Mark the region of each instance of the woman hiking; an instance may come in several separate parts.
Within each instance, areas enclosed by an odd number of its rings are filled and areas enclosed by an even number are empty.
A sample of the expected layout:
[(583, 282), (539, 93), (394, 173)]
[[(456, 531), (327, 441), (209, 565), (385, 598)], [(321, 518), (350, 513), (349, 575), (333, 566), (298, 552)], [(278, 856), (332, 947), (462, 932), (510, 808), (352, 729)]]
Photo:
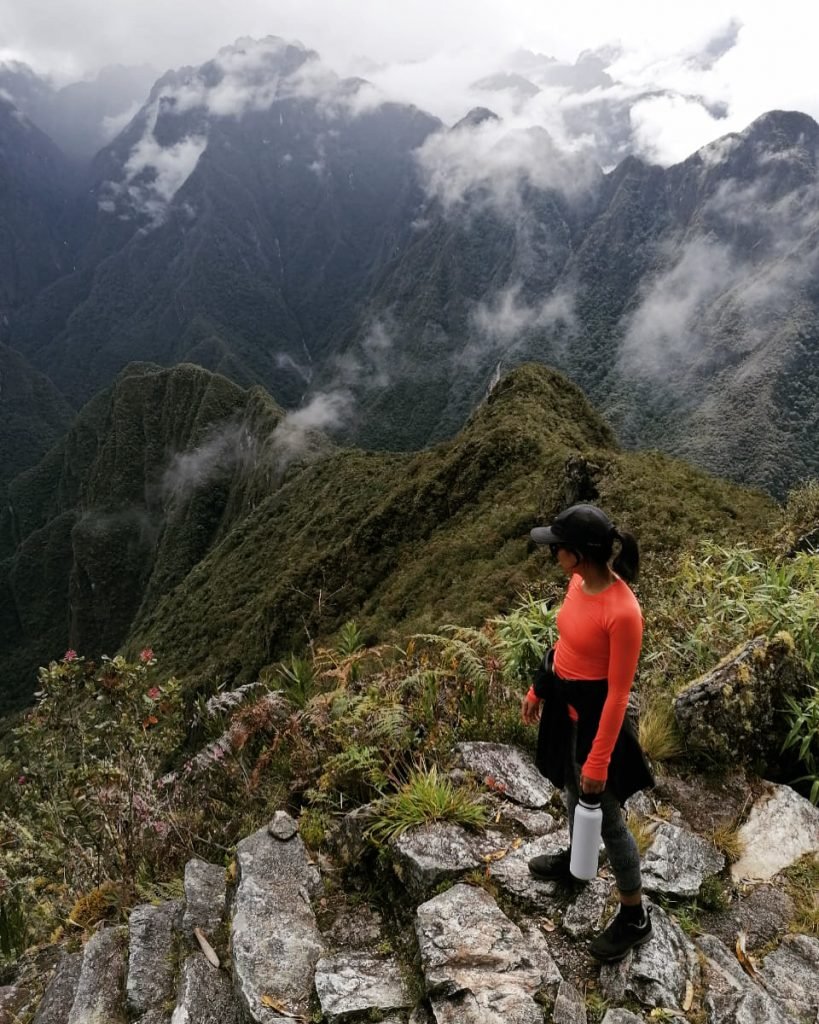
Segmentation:
[[(602, 816), (602, 837), (619, 891), (620, 908), (607, 927), (589, 943), (591, 954), (608, 963), (622, 959), (631, 948), (648, 941), (652, 932), (651, 918), (643, 905), (639, 850), (623, 818), (622, 804), (634, 793), (655, 783), (631, 725), (625, 716), (642, 643), (643, 621), (640, 605), (628, 584), (636, 580), (640, 556), (633, 536), (619, 531), (599, 507), (580, 503), (563, 510), (549, 526), (532, 529), (530, 536), (536, 543), (548, 545), (557, 563), (570, 578), (566, 596), (557, 616), (558, 641), (547, 653), (521, 706), (524, 724), (539, 722), (537, 768), (555, 785), (565, 791), (571, 829), (579, 796), (599, 794)], [(570, 852), (536, 857), (529, 862), (529, 871), (539, 879), (569, 879)]]

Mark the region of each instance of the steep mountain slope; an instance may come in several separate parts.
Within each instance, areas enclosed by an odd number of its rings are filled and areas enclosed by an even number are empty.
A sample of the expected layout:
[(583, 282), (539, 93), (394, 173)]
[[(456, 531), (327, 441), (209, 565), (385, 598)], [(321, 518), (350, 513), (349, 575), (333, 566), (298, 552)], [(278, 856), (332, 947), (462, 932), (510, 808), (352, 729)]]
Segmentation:
[(659, 455), (624, 455), (617, 450), (611, 432), (570, 382), (544, 367), (524, 366), (499, 383), (456, 439), (427, 452), (406, 455), (335, 449), (278, 409), (260, 389), (244, 390), (199, 368), (133, 366), (83, 410), (68, 435), (37, 467), (14, 480), (0, 536), (0, 642), (8, 668), (3, 697), (7, 703), (19, 701), (31, 690), (34, 665), (72, 646), (93, 657), (126, 643), (154, 646), (172, 669), (242, 679), (310, 640), (328, 636), (353, 615), (370, 634), (385, 638), (395, 627), (424, 629), (448, 621), (476, 622), (506, 605), (544, 570), (543, 556), (528, 545), (528, 527), (572, 499), (597, 497), (641, 535), (648, 558), (673, 558), (693, 537), (749, 535), (771, 516), (772, 503)]
[(67, 430), (73, 417), (71, 408), (49, 379), (31, 368), (19, 354), (0, 344), (0, 501), (4, 501), (6, 486), (12, 478), (40, 461), (47, 451)]
[(376, 269), (404, 244), (422, 196), (410, 154), (439, 123), (414, 109), (389, 104), (357, 113), (362, 83), (330, 79), (311, 51), (270, 38), (262, 43), (241, 42), (204, 66), (166, 75), (154, 89), (149, 103), (119, 138), (98, 156), (93, 167), (94, 185), (79, 226), (84, 238), (75, 273), (44, 292), (33, 312), (18, 325), (14, 342), (38, 365), (57, 375), (71, 393), (86, 399), (135, 357), (170, 364), (189, 359), (245, 383), (262, 382), (290, 404), (301, 397), (316, 365), (334, 358), (333, 338), (360, 322), (360, 307)]
[(67, 203), (71, 174), (66, 160), (54, 144), (0, 93), (0, 340), (6, 335), (9, 316), (24, 300), (32, 298), (41, 288), (70, 268), (70, 255), (59, 227)]

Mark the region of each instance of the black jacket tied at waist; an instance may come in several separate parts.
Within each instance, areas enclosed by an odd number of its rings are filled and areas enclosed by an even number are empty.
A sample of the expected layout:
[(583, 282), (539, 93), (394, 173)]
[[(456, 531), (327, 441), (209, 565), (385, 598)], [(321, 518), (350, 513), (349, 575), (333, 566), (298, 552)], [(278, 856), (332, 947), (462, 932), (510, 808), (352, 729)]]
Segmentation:
[[(588, 756), (597, 733), (603, 708), (608, 692), (608, 680), (567, 680), (558, 676), (553, 667), (553, 649), (549, 649), (535, 675), (533, 686), (536, 695), (543, 700), (537, 746), (536, 763), (539, 771), (561, 790), (565, 785), (572, 722), (569, 716), (569, 704), (578, 712), (576, 760), (582, 765)], [(622, 804), (635, 792), (654, 785), (654, 779), (631, 722), (625, 718), (611, 755), (606, 786)]]

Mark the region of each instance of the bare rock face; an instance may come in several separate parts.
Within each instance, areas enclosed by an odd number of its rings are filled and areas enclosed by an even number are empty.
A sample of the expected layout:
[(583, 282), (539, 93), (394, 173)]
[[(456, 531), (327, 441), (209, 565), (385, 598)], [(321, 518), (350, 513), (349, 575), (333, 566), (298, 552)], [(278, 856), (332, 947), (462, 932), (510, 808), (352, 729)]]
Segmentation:
[(788, 786), (771, 785), (769, 791), (754, 804), (748, 818), (738, 832), (744, 846), (744, 854), (731, 868), (732, 878), (767, 880), (808, 853), (819, 853), (819, 809)]
[(437, 1024), (542, 1024), (543, 1014), (533, 996), (542, 986), (544, 979), (519, 928), (504, 914), (485, 890), (458, 883), (446, 892), (421, 905), (416, 912), (416, 930), (427, 988)]
[(76, 995), (83, 959), (82, 952), (64, 956), (57, 966), (34, 1016), (32, 1024), (66, 1024)]
[(784, 634), (770, 640), (764, 637), (754, 638), (725, 658), (712, 670), (690, 684), (675, 700), (675, 715), (690, 754), (731, 767), (742, 765), (777, 765), (787, 730), (781, 711), (788, 696), (798, 697), (807, 691), (810, 679), (794, 654), (792, 641)]
[(96, 933), (86, 944), (75, 998), (68, 1019), (68, 1024), (126, 1024), (124, 1000), (127, 932), (125, 928), (107, 928)]
[(178, 991), (177, 1003), (170, 1024), (240, 1024), (241, 1018), (228, 976), (224, 971), (213, 968), (201, 952), (196, 952), (187, 957), (183, 966)]
[(541, 975), (541, 990), (552, 995), (563, 979), (550, 951), (548, 942), (542, 931), (536, 925), (523, 923), (520, 927), (526, 946), (529, 950), (532, 962)]
[(562, 922), (563, 929), (574, 939), (587, 938), (597, 933), (600, 929), (607, 901), (611, 891), (611, 885), (606, 879), (597, 877), (582, 888), (574, 901), (567, 909)]
[(532, 809), (541, 809), (549, 803), (555, 792), (554, 787), (538, 771), (530, 755), (516, 747), (499, 743), (483, 742), (463, 742), (455, 747), (465, 766), (482, 781), (490, 780), (490, 787), (516, 803)]
[(198, 926), (207, 936), (211, 936), (219, 926), (224, 916), (226, 895), (226, 880), (224, 868), (198, 859), (192, 859), (186, 864), (184, 877), (185, 897), (186, 904), (183, 919), (183, 929), (189, 934)]
[(319, 960), (316, 966), (315, 984), (322, 1011), (329, 1024), (336, 1024), (356, 1016), (411, 1008), (414, 1002), (403, 979), (398, 962), (394, 957), (379, 957), (367, 952), (339, 953), (341, 954)]
[(704, 879), (721, 871), (725, 865), (725, 857), (711, 843), (685, 829), (669, 823), (664, 823), (656, 830), (651, 846), (643, 857), (642, 867), (644, 888), (650, 892), (687, 897), (696, 895)]
[(565, 981), (560, 984), (554, 1006), (552, 1017), (554, 1024), (587, 1024), (587, 1013), (583, 997), (575, 987)]
[(128, 1009), (133, 1016), (140, 1016), (152, 1010), (159, 1010), (173, 997), (175, 977), (174, 972), (174, 925), (180, 910), (179, 903), (167, 902), (158, 906), (148, 905), (137, 906), (132, 912), (129, 921), (129, 954), (126, 993)]
[(617, 1008), (608, 1010), (603, 1018), (601, 1024), (643, 1024), (643, 1019), (630, 1011), (622, 1008)]
[(554, 817), (549, 813), (545, 811), (525, 808), (507, 801), (502, 801), (498, 809), (502, 820), (510, 824), (517, 830), (522, 830), (532, 836), (542, 836), (554, 831), (556, 825)]
[(231, 943), (235, 984), (246, 1014), (258, 1024), (264, 1024), (294, 1015), (307, 1016), (315, 966), (324, 950), (309, 896), (314, 874), (301, 839), (296, 833), (286, 842), (275, 838), (264, 828), (238, 843), (237, 858), (239, 877), (232, 918)]
[(659, 1006), (680, 1010), (684, 1002), (689, 986), (698, 987), (700, 975), (699, 966), (695, 948), (675, 922), (658, 906), (650, 906), (654, 934), (650, 941), (633, 951), (620, 963), (601, 967), (600, 988), (605, 997), (615, 1002), (621, 1002), (628, 993), (645, 1005), (651, 1007)]
[(442, 881), (455, 878), (481, 865), (481, 859), (474, 839), (463, 827), (447, 822), (438, 822), (430, 825), (411, 829), (398, 836), (392, 843), (394, 869), (411, 893), (418, 897), (426, 895)]
[(797, 1024), (797, 1020), (789, 1014), (759, 985), (746, 975), (738, 961), (715, 936), (706, 936), (699, 937), (698, 946), (705, 956), (704, 969), (704, 1002), (709, 1024)]
[(532, 909), (539, 909), (550, 913), (554, 911), (560, 885), (553, 881), (541, 881), (532, 876), (528, 868), (528, 861), (536, 856), (567, 851), (570, 845), (568, 829), (564, 828), (555, 832), (523, 845), (515, 850), (511, 850), (505, 857), (492, 863), (490, 869), (490, 876), (506, 893)]
[(768, 991), (793, 1016), (813, 1021), (819, 1019), (819, 939), (799, 934), (789, 934), (784, 936), (779, 947), (762, 960), (760, 979)]
[(700, 927), (705, 932), (716, 935), (729, 945), (735, 942), (737, 934), (741, 931), (745, 932), (747, 947), (751, 949), (771, 942), (788, 930), (788, 926), (795, 913), (794, 901), (787, 894), (770, 885), (760, 885), (747, 894), (742, 893), (724, 909), (703, 912), (700, 916)]

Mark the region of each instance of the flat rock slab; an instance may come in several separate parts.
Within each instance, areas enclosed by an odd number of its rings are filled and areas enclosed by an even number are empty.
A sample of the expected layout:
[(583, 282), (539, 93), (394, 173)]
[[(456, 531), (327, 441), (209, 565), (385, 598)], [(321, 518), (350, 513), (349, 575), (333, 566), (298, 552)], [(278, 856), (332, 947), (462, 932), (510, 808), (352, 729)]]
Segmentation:
[(813, 1021), (819, 1019), (819, 939), (799, 934), (789, 934), (784, 936), (779, 947), (762, 960), (760, 978), (766, 989), (793, 1015)]
[(416, 931), (427, 988), (437, 1024), (542, 1024), (544, 1014), (532, 997), (543, 985), (543, 978), (520, 929), (501, 910), (485, 890), (458, 883), (447, 891), (421, 905), (416, 911)]
[(553, 1024), (587, 1024), (587, 1012), (583, 998), (578, 990), (566, 981), (560, 983), (552, 1014)]
[(397, 960), (393, 957), (381, 957), (365, 952), (340, 954), (319, 960), (316, 966), (315, 985), (324, 1017), (332, 1024), (362, 1016), (366, 1017), (372, 1012), (385, 1012), (411, 1008), (415, 1003), (408, 990)]
[(665, 822), (655, 832), (651, 846), (643, 857), (642, 866), (644, 889), (650, 892), (686, 897), (696, 896), (705, 877), (719, 873), (725, 867), (725, 857), (710, 842), (678, 826)]
[(533, 836), (543, 836), (553, 831), (556, 826), (555, 818), (549, 813), (545, 811), (526, 808), (510, 802), (502, 802), (498, 808), (501, 820)]
[(180, 979), (176, 1006), (170, 1024), (240, 1024), (241, 1017), (228, 975), (224, 971), (213, 968), (202, 953), (197, 952), (187, 957), (183, 966)]
[(794, 863), (806, 854), (819, 852), (819, 810), (790, 787), (772, 784), (769, 791), (754, 804), (747, 820), (738, 832), (744, 844), (744, 853), (731, 869), (733, 879), (755, 879), (768, 880), (780, 871)]
[(184, 931), (190, 934), (196, 926), (201, 929), (206, 936), (211, 937), (222, 922), (225, 912), (226, 890), (226, 877), (224, 868), (198, 859), (192, 859), (186, 863), (184, 878), (185, 899), (186, 903), (182, 924)]
[(796, 909), (793, 901), (788, 894), (775, 888), (771, 885), (764, 884), (756, 887), (748, 895), (742, 894), (723, 910), (706, 911), (701, 914), (699, 920), (701, 931), (719, 936), (730, 947), (735, 941), (740, 930), (745, 932), (747, 945), (749, 949), (770, 943), (787, 931)]
[(86, 944), (76, 993), (67, 1024), (125, 1024), (126, 1019), (124, 1001), (127, 932), (126, 928), (108, 928), (97, 932)]
[(519, 849), (509, 851), (505, 857), (490, 864), (490, 876), (506, 893), (528, 906), (553, 913), (558, 902), (557, 897), (561, 887), (556, 881), (541, 881), (532, 876), (528, 869), (529, 859), (544, 854), (552, 854), (568, 850), (570, 845), (568, 829), (564, 828), (524, 844)]
[(489, 780), (488, 784), (492, 790), (525, 807), (536, 809), (544, 808), (551, 800), (555, 790), (551, 783), (539, 773), (530, 755), (519, 748), (503, 744), (487, 742), (464, 742), (456, 745), (455, 749), (466, 767), (485, 783)]
[(563, 929), (574, 939), (588, 938), (600, 930), (604, 913), (611, 891), (611, 883), (603, 878), (596, 878), (580, 889), (577, 897), (567, 909), (562, 920)]
[(541, 930), (536, 925), (523, 923), (520, 927), (533, 964), (541, 974), (541, 990), (548, 991), (554, 989), (560, 984), (563, 978), (552, 956), (547, 939)]
[(480, 866), (482, 862), (475, 836), (456, 824), (448, 822), (438, 822), (430, 825), (411, 829), (398, 836), (391, 843), (394, 869), (411, 893), (417, 897), (425, 896), (443, 881), (455, 878)]
[(236, 987), (247, 1015), (259, 1024), (267, 1024), (293, 1015), (308, 1016), (315, 966), (324, 950), (309, 896), (314, 874), (303, 843), (297, 834), (285, 842), (275, 838), (264, 828), (240, 842), (237, 847), (239, 882), (234, 901), (231, 934), (231, 947)]
[(602, 1020), (601, 1024), (644, 1024), (643, 1019), (630, 1011), (623, 1008), (616, 1008), (608, 1010)]
[(718, 938), (706, 935), (699, 938), (697, 943), (704, 956), (704, 1004), (709, 1024), (797, 1024), (797, 1020), (783, 1009), (763, 988), (746, 975), (736, 957), (730, 953)]
[(32, 1024), (66, 1024), (76, 995), (83, 959), (82, 952), (64, 956), (57, 965), (53, 975), (45, 990), (43, 997), (34, 1016)]
[(650, 941), (633, 951), (621, 963), (601, 966), (600, 988), (603, 995), (611, 1001), (620, 1002), (629, 994), (646, 1006), (681, 1009), (690, 985), (696, 990), (700, 977), (700, 972), (696, 949), (679, 927), (660, 907), (652, 906), (648, 909), (652, 916), (653, 935)]
[(179, 903), (167, 902), (157, 906), (145, 904), (134, 908), (129, 919), (129, 952), (126, 997), (128, 1009), (132, 1016), (141, 1016), (151, 1010), (159, 1009), (173, 998), (175, 987), (174, 952), (174, 925), (180, 910)]

